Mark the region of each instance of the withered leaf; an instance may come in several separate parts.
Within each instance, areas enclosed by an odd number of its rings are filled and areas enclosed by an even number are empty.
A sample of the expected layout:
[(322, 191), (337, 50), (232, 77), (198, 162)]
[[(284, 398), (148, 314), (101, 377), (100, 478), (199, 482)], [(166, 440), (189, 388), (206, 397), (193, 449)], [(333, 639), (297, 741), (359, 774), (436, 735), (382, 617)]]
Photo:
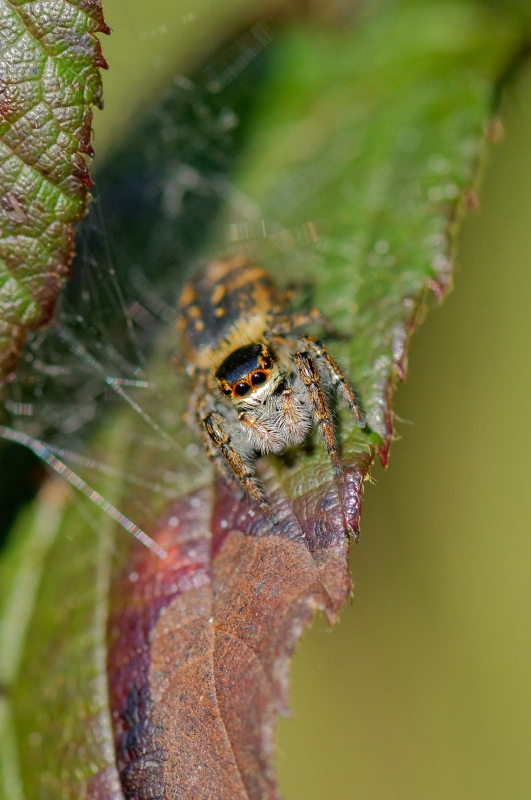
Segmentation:
[(224, 485), (217, 483), (214, 501), (209, 490), (202, 490), (168, 507), (152, 536), (169, 553), (163, 564), (145, 548), (137, 547), (112, 594), (120, 599), (111, 621), (108, 668), (112, 717), (120, 778), (127, 797), (239, 798), (253, 800), (279, 797), (272, 765), (275, 714), (288, 714), (288, 663), (299, 636), (318, 608), (326, 612), (332, 622), (350, 590), (348, 567), (348, 531), (357, 529), (360, 506), (362, 471), (348, 470), (339, 484), (323, 485), (292, 504), (283, 499), (278, 511), (281, 522), (276, 531), (246, 503), (236, 500)]

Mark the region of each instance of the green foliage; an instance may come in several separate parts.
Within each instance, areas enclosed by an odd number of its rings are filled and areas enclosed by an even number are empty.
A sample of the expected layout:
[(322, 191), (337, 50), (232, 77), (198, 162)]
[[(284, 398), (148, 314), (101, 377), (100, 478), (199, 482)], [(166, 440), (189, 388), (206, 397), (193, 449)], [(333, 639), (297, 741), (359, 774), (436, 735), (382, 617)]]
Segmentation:
[[(449, 3), (429, 4), (371, 18), (349, 38), (343, 33), (296, 29), (284, 37), (276, 51), (274, 76), (263, 94), (236, 185), (254, 205), (256, 218), (240, 222), (233, 211), (225, 215), (233, 239), (242, 238), (241, 248), (265, 264), (286, 283), (308, 281), (313, 289), (312, 301), (351, 339), (333, 348), (361, 393), (371, 428), (381, 437), (384, 450), (389, 445), (389, 389), (396, 375), (405, 376), (409, 335), (422, 312), (428, 287), (440, 296), (450, 282), (454, 240), (464, 203), (475, 182), (498, 81), (513, 57), (523, 35), (512, 18), (489, 14), (480, 5)], [(373, 436), (363, 437), (347, 413), (342, 419), (346, 454), (376, 442)], [(320, 450), (310, 461), (301, 463), (301, 472), (308, 477), (323, 460)]]
[[(388, 447), (390, 435), (389, 392), (396, 375), (405, 372), (408, 337), (422, 310), (428, 286), (441, 293), (449, 283), (452, 245), (462, 194), (473, 182), (498, 80), (518, 48), (523, 33), (510, 18), (490, 16), (479, 4), (424, 4), (367, 18), (354, 30), (319, 33), (303, 25), (278, 36), (271, 79), (261, 91), (260, 109), (249, 131), (247, 148), (234, 182), (247, 213), (227, 209), (222, 216), (234, 248), (261, 260), (281, 284), (309, 282), (313, 300), (350, 339), (334, 346), (334, 353), (347, 367), (364, 400), (372, 431), (364, 435), (342, 417), (342, 433), (346, 460), (367, 471), (367, 451)], [(13, 625), (5, 625), (1, 650), (21, 649), (15, 665), (3, 671), (11, 701), (3, 719), (13, 745), (4, 751), (2, 798), (17, 798), (10, 788), (15, 780), (21, 797), (79, 797), (79, 784), (110, 765), (108, 715), (102, 704), (105, 682), (102, 657), (111, 527), (94, 521), (96, 512), (74, 501), (54, 530), (53, 544), (42, 552), (28, 602), (30, 611), (13, 638)], [(133, 463), (149, 478), (151, 468), (176, 470), (174, 451), (152, 452), (134, 432), (144, 432), (144, 422), (127, 411), (106, 433), (99, 446), (120, 470)], [(187, 383), (167, 370), (168, 336), (149, 369), (158, 389), (143, 405), (154, 416), (170, 408), (174, 418), (166, 427), (183, 446), (196, 440), (182, 423)], [(289, 496), (303, 494), (329, 477), (328, 464), (319, 445), (290, 466), (270, 460)], [(162, 506), (149, 492), (115, 482), (99, 488), (106, 497), (145, 528), (152, 527)], [(211, 481), (209, 468), (201, 461), (196, 473), (183, 461), (180, 488), (183, 493)], [(35, 558), (30, 547), (13, 561), (4, 586), (17, 587)], [(38, 760), (31, 751), (34, 732), (44, 737)], [(12, 588), (6, 594), (6, 620), (14, 613)], [(103, 543), (95, 543), (94, 526), (100, 529)]]
[(31, 3), (24, 0), (0, 0), (0, 40), (2, 77), (0, 115), (0, 379), (14, 366), (27, 328), (36, 327), (49, 317), (57, 290), (68, 274), (73, 252), (72, 223), (84, 214), (90, 181), (84, 154), (92, 154), (91, 139), (92, 106), (101, 104), (101, 85), (98, 67), (106, 66), (95, 32), (108, 32), (97, 0), (71, 2), (58, 4), (53, 2)]

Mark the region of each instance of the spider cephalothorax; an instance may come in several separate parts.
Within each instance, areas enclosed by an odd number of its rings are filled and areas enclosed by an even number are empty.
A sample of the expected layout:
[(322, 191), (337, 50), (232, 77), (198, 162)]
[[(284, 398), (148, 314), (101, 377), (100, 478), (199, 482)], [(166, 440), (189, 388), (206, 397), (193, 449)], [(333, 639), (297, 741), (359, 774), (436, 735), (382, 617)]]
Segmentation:
[(179, 324), (190, 371), (194, 378), (190, 415), (200, 429), (206, 451), (225, 480), (244, 489), (272, 520), (274, 515), (255, 473), (253, 462), (258, 454), (281, 453), (289, 446), (302, 443), (315, 426), (319, 427), (335, 472), (341, 474), (342, 466), (330, 411), (330, 392), (335, 391), (346, 402), (361, 428), (365, 423), (356, 395), (343, 373), (323, 344), (305, 332), (311, 324), (329, 329), (328, 323), (316, 309), (290, 313), (287, 297), (277, 293), (265, 269), (244, 259), (234, 258), (212, 262), (185, 286), (178, 305), (182, 314)]
[(262, 343), (254, 343), (236, 349), (225, 359), (215, 372), (215, 377), (221, 391), (224, 395), (232, 398), (236, 403), (250, 396), (256, 397), (265, 395), (266, 391), (271, 385), (271, 381), (275, 373), (274, 365), (276, 360), (270, 350)]

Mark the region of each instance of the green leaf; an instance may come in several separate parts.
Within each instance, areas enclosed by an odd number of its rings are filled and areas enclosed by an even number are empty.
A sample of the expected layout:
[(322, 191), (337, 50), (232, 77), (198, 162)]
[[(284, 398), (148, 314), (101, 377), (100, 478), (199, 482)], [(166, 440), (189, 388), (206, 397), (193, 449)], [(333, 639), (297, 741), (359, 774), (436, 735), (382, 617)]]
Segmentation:
[[(278, 49), (274, 81), (263, 98), (237, 186), (256, 206), (256, 220), (228, 217), (235, 240), (241, 236), (243, 249), (267, 264), (286, 281), (310, 280), (315, 291), (313, 302), (353, 339), (336, 349), (364, 400), (372, 429), (387, 440), (388, 388), (391, 381), (405, 373), (408, 339), (429, 288), (439, 296), (449, 284), (453, 243), (463, 205), (463, 194), (472, 187), (484, 145), (483, 132), (493, 111), (494, 90), (518, 43), (520, 34), (510, 19), (491, 16), (479, 5), (444, 3), (410, 9), (369, 22), (357, 36), (348, 41), (340, 33), (316, 34), (294, 30)], [(359, 436), (356, 428), (344, 417), (351, 436)]]
[(101, 84), (98, 67), (106, 67), (95, 32), (110, 32), (104, 21), (99, 0), (73, 0), (67, 3), (46, 2), (32, 3), (25, 0), (0, 0), (0, 68), (2, 76), (0, 86), (0, 382), (15, 365), (27, 329), (34, 328), (49, 320), (57, 292), (68, 274), (73, 254), (73, 235), (71, 225), (84, 214), (91, 184), (85, 155), (92, 155), (91, 138), (92, 105), (101, 105)]
[(111, 728), (105, 677), (106, 653), (106, 626), (109, 584), (111, 525), (93, 517), (92, 509), (68, 504), (69, 488), (61, 481), (51, 481), (40, 497), (35, 512), (23, 516), (14, 531), (13, 544), (5, 554), (0, 575), (2, 590), (0, 637), (0, 685), (5, 688), (5, 695), (0, 698), (0, 732), (7, 745), (0, 756), (0, 798), (7, 800), (38, 797), (78, 798), (90, 795), (95, 774), (110, 791), (116, 784)]
[[(361, 483), (377, 447), (385, 459), (391, 436), (390, 392), (396, 377), (405, 375), (408, 340), (431, 291), (439, 295), (449, 286), (453, 243), (464, 201), (476, 174), (498, 80), (517, 51), (524, 33), (518, 22), (500, 13), (491, 17), (483, 5), (436, 3), (367, 15), (356, 29), (319, 31), (302, 24), (277, 35), (269, 84), (258, 89), (259, 112), (247, 129), (247, 147), (221, 220), (232, 252), (246, 254), (265, 264), (280, 285), (309, 283), (313, 301), (348, 338), (329, 346), (351, 376), (367, 409), (371, 430), (363, 433), (341, 412), (341, 433), (348, 476)], [(9, 686), (10, 706), (4, 717), (11, 733), (4, 760), (4, 796), (11, 797), (7, 786), (18, 780), (25, 797), (87, 796), (93, 773), (108, 781), (108, 798), (119, 796), (112, 770), (110, 715), (102, 704), (106, 679), (101, 657), (107, 601), (111, 526), (102, 524), (95, 511), (74, 500), (67, 508), (49, 549), (39, 559), (37, 587), (25, 605), (32, 610), (15, 637), (13, 624), (7, 625), (1, 647), (7, 653), (21, 638), (25, 645), (3, 679)], [(157, 387), (131, 393), (145, 413), (141, 419), (128, 408), (95, 444), (95, 455), (108, 461), (123, 477), (97, 486), (102, 495), (155, 536), (158, 520), (169, 502), (149, 486), (128, 483), (134, 470), (152, 482), (174, 477), (181, 504), (187, 507), (187, 493), (212, 484), (212, 475), (194, 434), (182, 421), (189, 393), (188, 380), (168, 369), (168, 352), (175, 349), (175, 332), (164, 335), (146, 375)], [(299, 452), (293, 463), (263, 458), (259, 469), (268, 489), (289, 499), (320, 548), (313, 564), (323, 581), (323, 563), (336, 565), (339, 588), (327, 606), (321, 599), (314, 604), (334, 612), (345, 597), (346, 539), (341, 540), (333, 561), (328, 542), (318, 540), (328, 513), (305, 501), (308, 497), (324, 500), (334, 480), (322, 445), (316, 440), (313, 452)], [(232, 559), (214, 561), (217, 598), (248, 561), (250, 550), (241, 534)], [(20, 586), (35, 557), (29, 547), (7, 570), (6, 586)], [(164, 422), (165, 431), (180, 447), (153, 448), (145, 414)], [(283, 676), (293, 641), (276, 635), (275, 621), (269, 621), (279, 671)], [(226, 546), (218, 529), (223, 511), (238, 504), (218, 487), (212, 527), (220, 547)], [(176, 219), (161, 216), (157, 237), (171, 236)], [(8, 592), (6, 620), (14, 616), (13, 590)], [(228, 246), (220, 233), (210, 248), (215, 252)], [(271, 531), (262, 534), (264, 548), (276, 538)], [(249, 591), (244, 573), (237, 592)], [(272, 704), (282, 710), (279, 687)], [(38, 758), (34, 754), (35, 733), (40, 734)], [(125, 598), (112, 596), (114, 611)], [(120, 549), (127, 550), (127, 540), (119, 538)], [(102, 536), (95, 544), (94, 527)]]

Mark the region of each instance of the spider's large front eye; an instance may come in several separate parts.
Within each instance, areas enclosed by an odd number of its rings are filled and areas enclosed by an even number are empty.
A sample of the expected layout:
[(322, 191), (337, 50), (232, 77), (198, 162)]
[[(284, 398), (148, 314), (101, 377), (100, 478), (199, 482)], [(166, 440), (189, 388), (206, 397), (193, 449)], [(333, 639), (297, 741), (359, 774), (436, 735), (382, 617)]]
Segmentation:
[(251, 387), (246, 383), (240, 382), (235, 385), (233, 390), (234, 394), (239, 397), (243, 397), (247, 395), (251, 391)]
[(264, 385), (267, 380), (267, 374), (261, 371), (257, 371), (252, 374), (251, 378), (251, 382), (254, 387), (258, 387)]

